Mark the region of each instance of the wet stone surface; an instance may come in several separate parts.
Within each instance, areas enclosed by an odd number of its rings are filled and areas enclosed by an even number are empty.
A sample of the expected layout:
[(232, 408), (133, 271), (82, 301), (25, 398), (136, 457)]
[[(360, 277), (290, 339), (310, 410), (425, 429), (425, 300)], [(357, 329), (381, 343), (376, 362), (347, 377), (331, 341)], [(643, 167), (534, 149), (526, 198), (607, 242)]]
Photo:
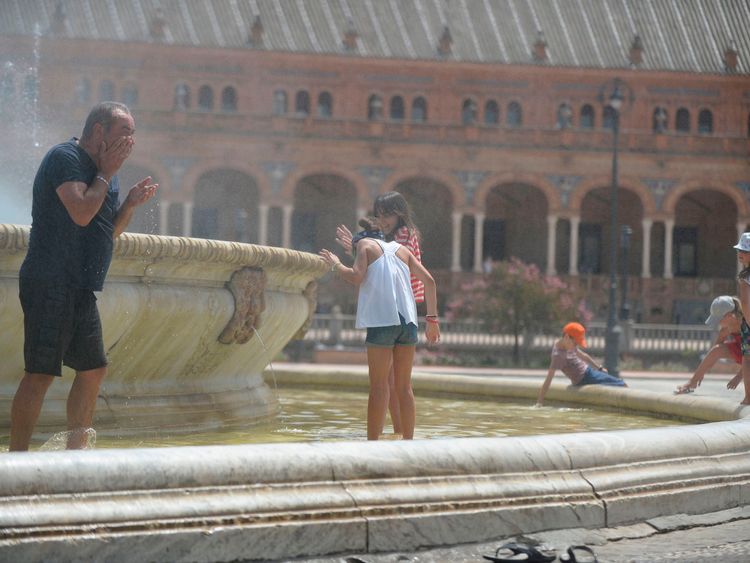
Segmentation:
[(512, 540), (555, 550), (560, 556), (570, 545), (587, 545), (594, 551), (600, 562), (624, 563), (635, 562), (640, 563), (677, 561), (683, 563), (703, 563), (712, 560), (735, 563), (747, 563), (750, 559), (750, 506), (704, 515), (678, 515), (623, 527), (594, 530), (577, 529), (552, 531), (500, 539), (490, 542), (462, 545), (416, 552), (379, 554), (343, 554), (339, 556), (298, 560), (313, 563), (456, 563), (484, 561), (483, 555), (492, 555), (499, 546)]

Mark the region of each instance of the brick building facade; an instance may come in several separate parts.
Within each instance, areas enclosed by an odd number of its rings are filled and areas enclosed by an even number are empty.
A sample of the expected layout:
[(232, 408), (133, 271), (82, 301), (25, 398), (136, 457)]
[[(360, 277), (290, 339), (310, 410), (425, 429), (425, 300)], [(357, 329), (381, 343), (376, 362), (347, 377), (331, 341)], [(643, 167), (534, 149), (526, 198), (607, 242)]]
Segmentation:
[(611, 233), (613, 117), (605, 102), (614, 77), (626, 83), (619, 132), (618, 220), (632, 230), (620, 262), (627, 258), (628, 290), (637, 318), (645, 322), (696, 321), (715, 294), (733, 292), (737, 261), (731, 246), (750, 223), (750, 35), (740, 19), (750, 11), (746, 1), (681, 0), (670, 4), (620, 0), (550, 2), (539, 0), (414, 0), (404, 3), (369, 0), (321, 0), (313, 5), (289, 1), (131, 1), (65, 3), (12, 0), (0, 20), (0, 133), (16, 140), (0, 155), (0, 178), (24, 191), (30, 186), (29, 174), (48, 145), (78, 133), (91, 106), (99, 100), (118, 99), (133, 107), (138, 147), (121, 172), (123, 186), (149, 174), (161, 184), (159, 197), (130, 230), (268, 244), (310, 251), (333, 246), (334, 227), (342, 222), (353, 226), (379, 192), (402, 191), (413, 206), (423, 238), (424, 261), (447, 289), (482, 270), (483, 261), (517, 257), (581, 285), (599, 315), (606, 305)]

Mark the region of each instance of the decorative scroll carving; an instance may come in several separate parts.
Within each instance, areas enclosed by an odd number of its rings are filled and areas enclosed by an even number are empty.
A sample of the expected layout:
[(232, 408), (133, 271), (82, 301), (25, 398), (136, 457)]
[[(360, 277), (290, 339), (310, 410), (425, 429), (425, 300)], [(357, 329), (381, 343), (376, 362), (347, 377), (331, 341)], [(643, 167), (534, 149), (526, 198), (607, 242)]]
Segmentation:
[(307, 331), (311, 325), (317, 304), (317, 299), (318, 283), (315, 281), (310, 281), (306, 287), (302, 294), (306, 299), (308, 303), (308, 314), (307, 318), (296, 334), (291, 339), (301, 340), (304, 339)]
[(222, 344), (243, 344), (249, 341), (254, 333), (254, 329), (259, 327), (259, 316), (265, 309), (265, 303), (264, 292), (267, 280), (266, 273), (261, 269), (245, 267), (234, 272), (227, 286), (232, 293), (235, 303), (235, 310), (234, 315), (222, 332), (218, 339)]

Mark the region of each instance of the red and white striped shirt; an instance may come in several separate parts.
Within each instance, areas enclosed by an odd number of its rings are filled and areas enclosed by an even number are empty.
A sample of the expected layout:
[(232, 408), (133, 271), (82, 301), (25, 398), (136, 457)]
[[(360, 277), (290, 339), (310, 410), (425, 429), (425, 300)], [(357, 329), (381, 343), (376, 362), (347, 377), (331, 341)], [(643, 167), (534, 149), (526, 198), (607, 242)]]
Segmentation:
[[(421, 262), (421, 253), (417, 233), (415, 232), (410, 233), (408, 227), (402, 225), (396, 232), (393, 240), (404, 246)], [(416, 303), (422, 303), (425, 299), (425, 295), (424, 284), (412, 274), (411, 279), (411, 285)]]

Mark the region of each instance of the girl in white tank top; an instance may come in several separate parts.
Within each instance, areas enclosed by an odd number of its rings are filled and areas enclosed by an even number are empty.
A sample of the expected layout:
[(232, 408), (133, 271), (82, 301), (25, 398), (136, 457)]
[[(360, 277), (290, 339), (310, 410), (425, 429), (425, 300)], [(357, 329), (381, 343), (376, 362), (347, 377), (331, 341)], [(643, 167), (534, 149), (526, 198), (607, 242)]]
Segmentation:
[(336, 274), (347, 281), (360, 287), (357, 312), (356, 327), (368, 329), (367, 344), (368, 365), (370, 378), (370, 391), (368, 403), (367, 432), (369, 440), (377, 440), (383, 427), (388, 396), (388, 377), (392, 363), (396, 380), (396, 389), (401, 410), (403, 439), (413, 439), (415, 423), (415, 405), (411, 382), (411, 375), (416, 341), (417, 319), (416, 308), (409, 275), (413, 275), (424, 283), (427, 309), (425, 334), (429, 344), (439, 341), (440, 333), (437, 318), (437, 299), (434, 279), (408, 249), (395, 242), (386, 243), (378, 239), (376, 219), (366, 218), (359, 222), (373, 234), (355, 241), (355, 264), (350, 268), (343, 266), (336, 255), (324, 248), (319, 254)]

